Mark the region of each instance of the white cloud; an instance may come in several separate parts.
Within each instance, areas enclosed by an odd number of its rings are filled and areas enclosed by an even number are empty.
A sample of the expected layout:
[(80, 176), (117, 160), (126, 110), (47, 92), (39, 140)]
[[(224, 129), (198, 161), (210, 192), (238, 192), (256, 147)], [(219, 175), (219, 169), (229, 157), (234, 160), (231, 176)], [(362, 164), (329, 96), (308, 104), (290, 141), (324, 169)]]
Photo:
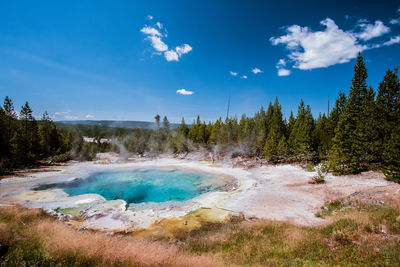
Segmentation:
[[(383, 46), (387, 46), (399, 43), (397, 36), (383, 43), (364, 43), (364, 42), (383, 35), (390, 32), (390, 28), (384, 25), (382, 21), (378, 20), (373, 24), (364, 19), (359, 20), (357, 26), (358, 31), (345, 31), (339, 28), (332, 19), (326, 18), (319, 23), (326, 28), (320, 31), (314, 31), (308, 27), (302, 27), (297, 25), (293, 25), (286, 28), (286, 34), (278, 37), (270, 37), (272, 45), (284, 44), (289, 52), (288, 59), (293, 63), (293, 67), (303, 70), (309, 70), (319, 68), (328, 67), (337, 64), (345, 63), (356, 57), (358, 53), (368, 49), (378, 48)], [(284, 68), (287, 62), (283, 59), (277, 65), (279, 76), (279, 69), (281, 74), (289, 75), (288, 68)]]
[(72, 111), (68, 109), (68, 110), (60, 112), (55, 112), (55, 114), (54, 112), (55, 116), (62, 115), (66, 115), (71, 113)]
[(155, 28), (147, 26), (143, 27), (140, 31), (148, 36), (145, 39), (150, 41), (152, 46), (156, 52), (152, 54), (160, 55), (164, 54), (165, 59), (168, 61), (179, 61), (180, 57), (185, 54), (189, 53), (193, 49), (189, 44), (185, 44), (178, 46), (173, 49), (168, 50), (168, 45), (164, 42), (162, 38), (167, 38), (167, 31), (159, 21), (155, 24), (160, 30), (163, 29), (164, 34)]
[(273, 45), (285, 44), (290, 53), (288, 56), (294, 63), (294, 67), (304, 70), (326, 67), (340, 63), (344, 63), (357, 56), (357, 53), (366, 49), (367, 47), (357, 43), (357, 40), (353, 33), (343, 31), (337, 26), (333, 20), (328, 18), (319, 22), (327, 28), (323, 31), (313, 31), (307, 27), (301, 27), (297, 25), (293, 25), (287, 28), (287, 34), (277, 38), (272, 37), (270, 40)]
[(149, 15), (147, 17), (148, 20), (152, 20), (153, 18), (153, 16)]
[(286, 61), (284, 59), (280, 59), (277, 64), (278, 65), (282, 66), (286, 66)]
[(167, 51), (168, 49), (168, 45), (167, 45), (162, 41), (160, 37), (154, 36), (150, 36), (146, 38), (151, 41), (153, 48), (157, 51), (161, 51), (159, 52)]
[(65, 114), (64, 119), (71, 120), (75, 120), (79, 118), (76, 116), (66, 115)]
[(164, 54), (165, 57), (167, 61), (179, 61), (179, 58), (178, 53), (177, 53), (173, 50), (168, 50), (170, 51), (166, 51)]
[(251, 71), (255, 74), (262, 73), (264, 72), (260, 69), (258, 68), (253, 68)]
[(356, 34), (357, 37), (365, 41), (381, 36), (389, 32), (390, 32), (390, 28), (384, 25), (382, 21), (377, 20), (376, 22), (375, 20), (375, 24), (367, 24), (363, 23), (359, 24), (359, 28), (360, 26), (362, 30), (362, 32)]
[(230, 71), (229, 73), (233, 76), (237, 76), (239, 74), (236, 72)]
[[(400, 18), (395, 18), (397, 19), (392, 19), (390, 20), (390, 24), (395, 25), (397, 24), (400, 25)], [(398, 10), (397, 8), (397, 13), (400, 13), (400, 7)]]
[(286, 64), (286, 61), (284, 59), (280, 59), (276, 65), (276, 67), (278, 70), (278, 76), (287, 76), (291, 74), (291, 71), (285, 68)]
[(400, 18), (398, 19), (392, 19), (390, 20), (390, 24), (394, 25), (399, 24), (400, 24)]
[(241, 78), (242, 79), (247, 79), (247, 76), (246, 75), (242, 75)]
[(95, 118), (95, 116), (91, 114), (87, 114), (85, 117), (85, 118), (90, 119)]
[(144, 27), (140, 30), (140, 31), (145, 34), (147, 35), (156, 36), (162, 36), (162, 34), (156, 29), (152, 27), (146, 26)]
[(182, 55), (189, 53), (192, 49), (192, 47), (191, 46), (187, 44), (183, 44), (183, 45), (176, 47), (175, 50), (170, 50), (165, 52), (164, 55), (167, 61), (179, 61), (179, 58), (183, 56)]
[(291, 74), (291, 71), (287, 69), (281, 68), (279, 69), (278, 70), (278, 76), (287, 76)]
[(194, 93), (193, 91), (189, 91), (185, 89), (180, 89), (176, 91), (177, 94), (186, 95), (193, 95)]
[(391, 37), (391, 39), (390, 40), (383, 43), (384, 46), (389, 46), (395, 44), (400, 43), (400, 36), (394, 36), (396, 37)]
[(192, 47), (191, 46), (187, 44), (183, 44), (183, 45), (176, 47), (175, 50), (178, 54), (180, 56), (184, 54), (185, 54), (189, 53), (192, 49)]
[(72, 111), (69, 109), (68, 109), (65, 111), (56, 112), (53, 114), (55, 115), (50, 118), (55, 119), (56, 119), (61, 116), (63, 116), (63, 119), (70, 120), (74, 120), (78, 119), (78, 116), (71, 115)]

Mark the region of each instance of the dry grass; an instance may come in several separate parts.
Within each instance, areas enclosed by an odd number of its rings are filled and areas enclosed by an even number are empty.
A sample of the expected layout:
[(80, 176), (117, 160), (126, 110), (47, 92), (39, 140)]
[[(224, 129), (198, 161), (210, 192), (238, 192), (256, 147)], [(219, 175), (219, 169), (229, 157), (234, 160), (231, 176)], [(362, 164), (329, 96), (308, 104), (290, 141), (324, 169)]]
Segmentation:
[(48, 216), (39, 210), (28, 210), (17, 207), (0, 207), (0, 244), (8, 244), (11, 248), (4, 261), (4, 266), (44, 265), (109, 266), (121, 265), (150, 266), (217, 266), (221, 265), (272, 266), (333, 266), (347, 266), (351, 265), (366, 266), (396, 266), (400, 261), (400, 210), (398, 206), (376, 205), (362, 205), (351, 208), (344, 208), (340, 205), (335, 205), (334, 212), (327, 215), (331, 223), (320, 228), (300, 227), (287, 223), (265, 220), (243, 221), (243, 218), (226, 223), (207, 223), (183, 234), (177, 232), (162, 241), (152, 241), (134, 236), (108, 236), (104, 233), (80, 231)]
[(400, 210), (397, 206), (393, 207), (387, 206), (368, 206), (344, 209), (340, 205), (330, 217), (331, 223), (323, 227), (313, 228), (296, 226), (288, 223), (264, 220), (233, 223), (221, 225), (216, 224), (203, 227), (188, 235), (182, 241), (187, 250), (200, 255), (204, 253), (218, 255), (228, 264), (264, 266), (266, 265), (277, 266), (291, 265), (296, 266), (329, 266), (333, 265), (342, 266), (354, 265), (373, 266), (395, 266), (400, 262)]
[(44, 215), (42, 211), (38, 210), (28, 210), (17, 207), (5, 207), (0, 209), (2, 221), (7, 222), (0, 225), (0, 244), (7, 244), (12, 247), (19, 240), (24, 239), (38, 243), (51, 258), (56, 260), (58, 259), (63, 262), (72, 258), (80, 258), (81, 263), (86, 261), (92, 263), (89, 265), (122, 265), (159, 266), (220, 266), (221, 264), (215, 258), (208, 256), (197, 256), (184, 252), (174, 245), (160, 242), (152, 242), (135, 238), (131, 236), (108, 236), (103, 233), (85, 232), (79, 231), (61, 222), (55, 220)]
[(170, 266), (200, 266), (211, 265), (215, 266), (217, 262), (206, 256), (196, 257), (181, 252), (176, 246), (163, 244), (159, 242), (152, 243), (144, 240), (138, 240), (132, 237), (115, 237), (107, 236), (102, 233), (90, 233), (78, 232), (71, 228), (66, 227), (63, 223), (44, 221), (35, 225), (31, 230), (39, 239), (44, 244), (45, 250), (54, 255), (61, 257), (66, 254), (82, 253), (87, 257), (94, 259), (101, 259), (108, 264), (119, 262), (124, 263), (138, 263), (151, 266), (157, 265)]

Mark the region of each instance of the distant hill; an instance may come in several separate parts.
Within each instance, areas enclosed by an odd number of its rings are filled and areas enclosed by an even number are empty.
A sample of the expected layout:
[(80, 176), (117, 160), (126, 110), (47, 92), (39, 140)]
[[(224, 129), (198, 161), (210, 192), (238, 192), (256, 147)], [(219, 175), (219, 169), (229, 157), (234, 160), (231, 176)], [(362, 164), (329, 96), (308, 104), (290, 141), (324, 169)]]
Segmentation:
[[(123, 121), (103, 120), (74, 120), (70, 121), (57, 121), (58, 124), (82, 125), (98, 126), (113, 127), (117, 128), (136, 129), (156, 129), (156, 123), (154, 122), (138, 121)], [(179, 127), (179, 124), (174, 123), (170, 123), (170, 128), (173, 129)]]

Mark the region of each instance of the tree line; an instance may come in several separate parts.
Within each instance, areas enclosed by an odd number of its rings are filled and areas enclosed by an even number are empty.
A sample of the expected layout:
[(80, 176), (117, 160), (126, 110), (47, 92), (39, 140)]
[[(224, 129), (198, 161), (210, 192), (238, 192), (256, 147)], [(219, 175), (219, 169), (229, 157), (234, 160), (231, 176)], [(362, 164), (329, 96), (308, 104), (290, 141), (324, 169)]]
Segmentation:
[(240, 155), (263, 158), (273, 163), (284, 162), (327, 162), (334, 174), (344, 174), (357, 173), (368, 170), (382, 169), (386, 175), (388, 179), (400, 181), (400, 85), (398, 75), (398, 68), (387, 71), (379, 85), (376, 96), (372, 87), (367, 87), (367, 71), (362, 55), (359, 53), (354, 70), (354, 75), (348, 96), (340, 92), (336, 100), (335, 105), (329, 114), (320, 114), (317, 118), (313, 118), (310, 107), (301, 99), (296, 115), (292, 111), (288, 120), (283, 119), (281, 106), (277, 97), (274, 103), (270, 102), (266, 111), (263, 107), (252, 117), (242, 115), (239, 121), (236, 117), (223, 120), (220, 118), (213, 123), (202, 122), (199, 115), (189, 128), (183, 119), (178, 129), (169, 136), (166, 116), (161, 127), (159, 115), (155, 118), (158, 126), (158, 143), (165, 146), (157, 146), (161, 151), (186, 152), (196, 150), (200, 148), (217, 151), (222, 154)]
[[(0, 147), (0, 167), (8, 167), (23, 166), (44, 158), (90, 160), (97, 152), (112, 151), (154, 156), (160, 153), (185, 153), (193, 151), (212, 152), (216, 154), (233, 157), (238, 155), (256, 158), (263, 158), (272, 163), (289, 162), (326, 162), (334, 174), (344, 174), (357, 173), (367, 170), (382, 169), (388, 179), (400, 182), (400, 85), (398, 75), (398, 68), (387, 70), (375, 94), (373, 88), (367, 85), (367, 71), (362, 55), (359, 53), (354, 69), (354, 74), (348, 97), (341, 91), (330, 114), (321, 114), (314, 119), (310, 107), (301, 100), (295, 117), (292, 111), (288, 119), (283, 118), (281, 105), (276, 97), (274, 103), (270, 102), (266, 110), (262, 107), (251, 118), (243, 114), (239, 120), (237, 117), (222, 119), (207, 123), (201, 120), (199, 116), (193, 122), (191, 126), (187, 125), (183, 117), (178, 129), (171, 130), (167, 117), (155, 116), (156, 130), (135, 129), (131, 130), (92, 126), (79, 126), (57, 127), (46, 112), (40, 121), (35, 121), (28, 103), (22, 107), (18, 116), (10, 100), (7, 96), (0, 111), (1, 140)], [(83, 142), (82, 133), (98, 138), (112, 136), (115, 142), (111, 144), (97, 142), (91, 143)]]
[(110, 149), (109, 144), (102, 144), (99, 142), (89, 143), (83, 142), (83, 137), (78, 130), (65, 131), (58, 129), (46, 111), (38, 122), (34, 117), (32, 110), (28, 102), (23, 105), (19, 113), (16, 112), (12, 101), (9, 97), (6, 97), (3, 105), (0, 109), (0, 173), (10, 169), (36, 165), (40, 160), (55, 161), (64, 161), (72, 159), (83, 160), (91, 159), (97, 152), (106, 151)]

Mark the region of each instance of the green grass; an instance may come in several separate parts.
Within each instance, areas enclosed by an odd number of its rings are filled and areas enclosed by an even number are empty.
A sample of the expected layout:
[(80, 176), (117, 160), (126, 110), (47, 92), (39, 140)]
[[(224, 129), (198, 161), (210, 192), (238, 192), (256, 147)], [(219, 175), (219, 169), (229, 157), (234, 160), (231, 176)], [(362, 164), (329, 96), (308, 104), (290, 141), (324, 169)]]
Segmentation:
[[(215, 254), (223, 258), (227, 265), (260, 266), (342, 266), (398, 266), (400, 261), (400, 243), (395, 237), (389, 234), (399, 234), (399, 209), (388, 206), (366, 206), (344, 209), (341, 201), (326, 203), (323, 216), (331, 218), (333, 222), (323, 227), (312, 228), (308, 227), (300, 227), (284, 223), (269, 221), (265, 221), (254, 223), (242, 223), (225, 225), (216, 229), (208, 228), (197, 230), (196, 235), (183, 240), (185, 247), (193, 253), (202, 255)], [(380, 225), (385, 224), (389, 230), (388, 236), (378, 231), (372, 231), (371, 225)]]
[(334, 201), (325, 203), (325, 205), (321, 207), (321, 210), (316, 213), (315, 216), (319, 218), (324, 218), (328, 216), (331, 216), (334, 212), (339, 211), (342, 207), (343, 206), (341, 201), (340, 200), (336, 200)]

